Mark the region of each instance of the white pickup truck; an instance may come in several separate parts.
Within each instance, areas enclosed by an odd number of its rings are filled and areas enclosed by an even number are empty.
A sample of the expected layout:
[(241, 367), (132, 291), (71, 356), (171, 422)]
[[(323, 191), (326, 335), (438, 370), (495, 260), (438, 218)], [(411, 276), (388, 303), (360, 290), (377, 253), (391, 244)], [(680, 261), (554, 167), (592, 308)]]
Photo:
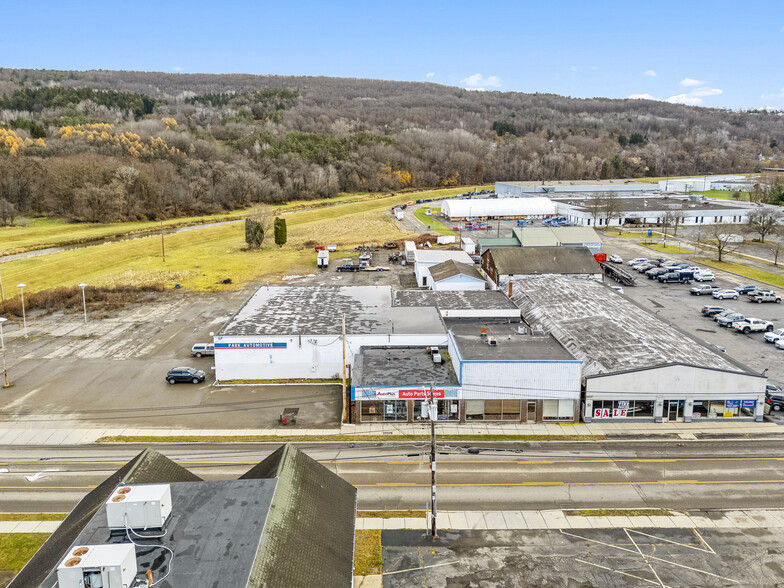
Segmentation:
[(746, 334), (752, 332), (765, 332), (772, 331), (774, 327), (772, 322), (754, 318), (746, 318), (743, 320), (732, 322), (732, 326), (737, 332), (742, 332)]
[(758, 302), (756, 303), (770, 302), (781, 303), (781, 296), (776, 294), (773, 290), (758, 290), (758, 291), (750, 293), (748, 297), (749, 302)]

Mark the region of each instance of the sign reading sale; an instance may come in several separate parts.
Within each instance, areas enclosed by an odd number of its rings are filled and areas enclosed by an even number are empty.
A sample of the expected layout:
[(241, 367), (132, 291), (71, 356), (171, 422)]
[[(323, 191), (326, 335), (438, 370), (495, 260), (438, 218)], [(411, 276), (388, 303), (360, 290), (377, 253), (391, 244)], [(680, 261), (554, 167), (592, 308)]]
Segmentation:
[(627, 416), (627, 409), (616, 408), (612, 409), (606, 408), (598, 408), (594, 410), (594, 418), (621, 418)]

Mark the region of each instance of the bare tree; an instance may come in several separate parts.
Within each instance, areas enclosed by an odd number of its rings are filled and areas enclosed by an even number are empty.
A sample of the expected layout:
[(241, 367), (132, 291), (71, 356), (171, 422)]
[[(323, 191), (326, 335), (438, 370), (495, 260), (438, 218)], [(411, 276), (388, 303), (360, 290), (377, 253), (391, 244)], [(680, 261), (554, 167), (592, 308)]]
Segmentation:
[(250, 249), (257, 248), (261, 248), (265, 239), (269, 235), (274, 216), (269, 207), (261, 205), (256, 205), (251, 213), (245, 220), (245, 239)]
[(765, 243), (765, 237), (778, 228), (784, 221), (784, 215), (780, 210), (765, 207), (753, 211), (749, 214), (747, 222), (747, 231), (760, 235), (760, 242)]
[[(608, 228), (614, 219), (620, 219), (622, 212), (619, 199), (610, 193), (597, 193), (586, 201), (586, 208), (591, 214), (594, 220), (594, 224), (599, 225), (601, 223)], [(622, 229), (619, 226), (619, 235)]]
[(738, 244), (742, 242), (742, 237), (732, 232), (736, 228), (732, 224), (716, 223), (707, 226), (709, 238), (709, 242), (713, 245), (717, 253), (717, 260), (721, 262), (724, 255), (737, 249)]
[(768, 247), (772, 251), (774, 258), (773, 265), (777, 267), (778, 263), (779, 256), (782, 248), (782, 243), (777, 241), (769, 242)]

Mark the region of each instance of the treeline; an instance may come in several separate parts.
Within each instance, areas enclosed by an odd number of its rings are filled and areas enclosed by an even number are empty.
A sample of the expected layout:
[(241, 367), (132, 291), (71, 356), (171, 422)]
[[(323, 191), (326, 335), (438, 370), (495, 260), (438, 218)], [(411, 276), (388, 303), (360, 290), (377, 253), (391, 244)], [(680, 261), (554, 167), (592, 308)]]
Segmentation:
[(565, 180), (744, 172), (783, 164), (779, 144), (784, 144), (784, 115), (770, 112), (737, 112), (639, 100), (573, 99), (554, 95), (471, 91), (432, 84), (337, 78), (95, 71), (76, 72), (1, 69), (0, 74), (0, 125), (5, 127), (9, 145), (0, 145), (0, 211), (10, 208), (18, 214), (57, 214), (76, 221), (129, 220), (215, 212), (256, 203), (330, 197), (341, 191), (381, 191), (484, 183), (500, 180)]

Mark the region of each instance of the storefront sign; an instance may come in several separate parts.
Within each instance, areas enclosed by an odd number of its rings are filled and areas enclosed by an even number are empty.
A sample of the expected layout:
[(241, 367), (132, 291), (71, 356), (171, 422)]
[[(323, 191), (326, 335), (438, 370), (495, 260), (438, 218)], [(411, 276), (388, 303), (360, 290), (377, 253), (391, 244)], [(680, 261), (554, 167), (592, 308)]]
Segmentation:
[[(415, 389), (407, 388), (403, 389), (393, 388), (369, 388), (357, 387), (351, 389), (351, 400), (426, 400), (430, 397), (430, 392), (429, 388), (421, 388)], [(448, 398), (457, 399), (459, 388), (455, 388), (446, 389), (437, 389), (432, 392), (435, 399), (446, 399)]]
[(740, 406), (740, 400), (725, 400), (725, 408), (728, 409), (732, 409), (739, 408)]
[[(430, 395), (430, 390), (420, 389), (401, 389), (399, 392), (398, 398), (403, 399), (427, 399)], [(432, 394), (434, 398), (445, 398), (445, 392), (442, 388), (441, 390), (433, 390)]]
[(215, 349), (287, 349), (287, 343), (283, 342), (279, 343), (271, 342), (244, 342), (242, 343), (215, 343)]
[[(598, 408), (594, 410), (594, 418), (621, 418), (626, 417), (628, 412), (627, 408), (616, 408), (612, 409), (606, 408)], [(627, 406), (628, 408), (628, 401)]]
[(741, 404), (742, 408), (755, 409), (756, 407), (757, 401), (755, 400), (743, 400)]

